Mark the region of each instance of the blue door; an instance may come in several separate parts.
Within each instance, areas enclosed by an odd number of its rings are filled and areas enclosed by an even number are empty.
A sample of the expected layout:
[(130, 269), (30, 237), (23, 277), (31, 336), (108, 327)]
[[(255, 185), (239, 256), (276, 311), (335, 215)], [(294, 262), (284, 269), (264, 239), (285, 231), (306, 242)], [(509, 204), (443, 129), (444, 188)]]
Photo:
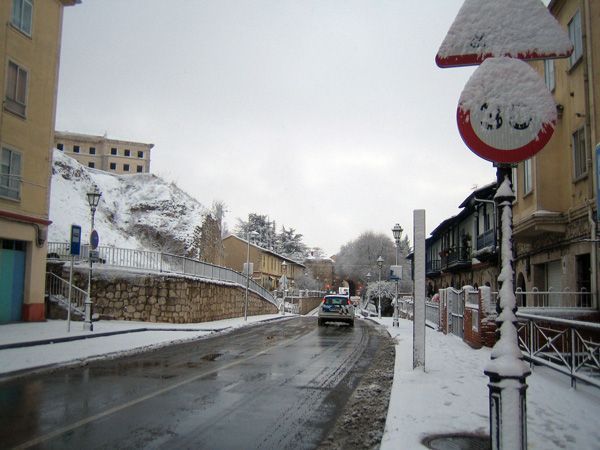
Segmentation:
[(20, 241), (0, 240), (0, 322), (5, 322), (20, 321), (22, 316), (22, 309), (24, 290), (25, 266), (25, 243)]

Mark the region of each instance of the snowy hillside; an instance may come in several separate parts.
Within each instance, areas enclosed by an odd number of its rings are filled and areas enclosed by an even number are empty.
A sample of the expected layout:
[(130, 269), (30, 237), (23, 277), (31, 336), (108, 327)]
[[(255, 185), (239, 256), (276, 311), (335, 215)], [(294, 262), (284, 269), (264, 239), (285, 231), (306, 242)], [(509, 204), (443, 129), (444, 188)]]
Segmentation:
[(87, 242), (89, 236), (90, 218), (90, 210), (86, 195), (96, 183), (102, 194), (95, 218), (95, 225), (100, 237), (100, 245), (178, 253), (191, 251), (193, 244), (194, 229), (201, 226), (206, 215), (210, 212), (198, 202), (173, 184), (168, 183), (153, 174), (117, 175), (85, 167), (75, 160), (65, 155), (60, 151), (54, 150), (50, 207), (49, 242), (68, 242), (71, 224), (82, 225), (83, 240)]

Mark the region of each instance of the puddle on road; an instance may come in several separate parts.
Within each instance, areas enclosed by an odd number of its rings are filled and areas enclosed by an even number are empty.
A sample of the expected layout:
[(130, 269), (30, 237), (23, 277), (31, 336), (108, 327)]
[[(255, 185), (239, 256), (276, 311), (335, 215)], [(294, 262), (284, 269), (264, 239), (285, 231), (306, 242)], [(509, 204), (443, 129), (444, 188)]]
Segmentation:
[(218, 358), (222, 356), (222, 354), (220, 353), (210, 353), (206, 355), (205, 355), (200, 359), (202, 359), (206, 361), (214, 361)]

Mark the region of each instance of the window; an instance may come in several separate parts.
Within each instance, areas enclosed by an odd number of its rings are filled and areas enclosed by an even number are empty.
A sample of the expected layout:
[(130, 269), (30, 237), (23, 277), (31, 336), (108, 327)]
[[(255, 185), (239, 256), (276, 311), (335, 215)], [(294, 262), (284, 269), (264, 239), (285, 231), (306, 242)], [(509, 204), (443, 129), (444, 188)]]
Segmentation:
[(93, 162), (88, 162), (88, 167), (91, 168), (95, 168), (95, 163)]
[(11, 24), (17, 28), (21, 31), (29, 36), (31, 35), (32, 21), (32, 13), (33, 7), (32, 0), (12, 0), (12, 7)]
[(572, 135), (573, 160), (574, 164), (574, 178), (578, 179), (587, 174), (587, 163), (586, 152), (585, 131), (583, 127), (578, 130)]
[(137, 154), (138, 158), (143, 158), (144, 156), (144, 152), (142, 151), (138, 151)]
[(544, 60), (544, 77), (545, 83), (547, 87), (551, 92), (555, 90), (555, 67), (554, 60)]
[(137, 173), (142, 173), (143, 171), (143, 166), (139, 165), (137, 165)]
[(2, 148), (0, 159), (0, 196), (6, 197), (17, 200), (20, 199), (21, 169), (21, 157), (20, 153), (14, 151), (6, 148)]
[(21, 116), (25, 117), (26, 109), (27, 92), (28, 72), (23, 68), (11, 61), (8, 62), (8, 71), (7, 75), (5, 108), (10, 111)]
[(531, 192), (533, 188), (532, 180), (533, 176), (532, 169), (532, 159), (528, 159), (524, 161), (523, 168), (523, 194), (524, 196)]
[(91, 155), (95, 155), (96, 153), (96, 148), (94, 147), (90, 147), (89, 150), (89, 154)]
[(57, 144), (56, 148), (61, 151), (63, 151), (64, 147), (65, 146), (61, 143), (57, 143)]
[(131, 152), (130, 151), (129, 149), (125, 149), (124, 152), (124, 156), (129, 157)]
[(128, 164), (123, 164), (123, 171), (128, 172), (130, 169), (130, 165)]
[(110, 163), (110, 170), (116, 170), (116, 163)]
[(578, 9), (577, 11), (571, 20), (568, 25), (568, 32), (570, 40), (574, 47), (573, 52), (569, 58), (570, 67), (573, 67), (579, 60), (582, 56), (583, 52), (583, 45), (581, 25), (581, 17), (580, 12)]
[(73, 152), (76, 153), (80, 153), (80, 146), (78, 145), (73, 145)]
[(117, 148), (111, 148), (111, 155), (118, 155)]

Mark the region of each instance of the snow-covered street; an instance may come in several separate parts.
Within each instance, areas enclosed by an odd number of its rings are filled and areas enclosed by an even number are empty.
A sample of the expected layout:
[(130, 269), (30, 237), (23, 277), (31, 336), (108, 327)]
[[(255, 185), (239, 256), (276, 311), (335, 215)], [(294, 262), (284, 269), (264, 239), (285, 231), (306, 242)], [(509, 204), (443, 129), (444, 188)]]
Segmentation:
[[(373, 319), (384, 325), (396, 342), (395, 373), (382, 449), (423, 448), (421, 441), (428, 436), (447, 433), (484, 434), (489, 433), (487, 377), (483, 373), (483, 368), (490, 357), (490, 349), (473, 350), (458, 338), (427, 329), (426, 338), (426, 371), (412, 370), (412, 321), (400, 320), (400, 328), (392, 327), (392, 318)], [(282, 316), (251, 316), (246, 324), (242, 318), (196, 324), (157, 324), (140, 322), (102, 321), (95, 323), (95, 333), (122, 331), (144, 328), (170, 329), (167, 331), (144, 331), (51, 344), (0, 350), (0, 372), (4, 373), (43, 366), (79, 363), (89, 360), (108, 357), (123, 353), (133, 353), (211, 334), (215, 330), (227, 330)], [(576, 390), (571, 389), (568, 377), (537, 366), (527, 381), (528, 449), (599, 449), (600, 435), (596, 418), (600, 416), (600, 395), (598, 391), (580, 384)], [(49, 321), (42, 323), (23, 323), (0, 326), (0, 346), (25, 341), (61, 338), (68, 335), (65, 321)], [(84, 335), (80, 323), (73, 322), (70, 335)]]

